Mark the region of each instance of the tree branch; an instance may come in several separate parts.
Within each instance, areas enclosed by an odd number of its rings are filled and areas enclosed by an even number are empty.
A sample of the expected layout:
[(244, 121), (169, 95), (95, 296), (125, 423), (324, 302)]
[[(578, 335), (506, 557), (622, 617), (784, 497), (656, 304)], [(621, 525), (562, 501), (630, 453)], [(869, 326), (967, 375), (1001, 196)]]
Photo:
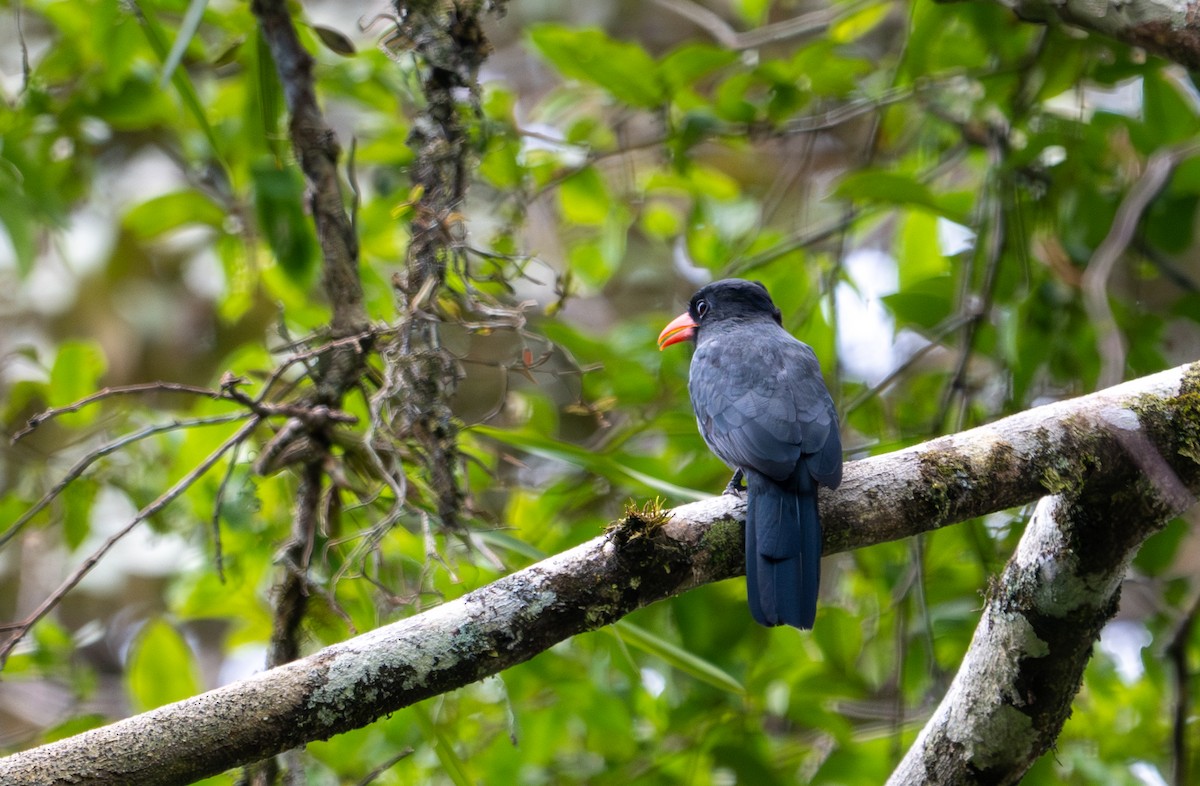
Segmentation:
[(1086, 0), (994, 0), (1014, 11), (1019, 17), (1027, 21), (1046, 22), (1056, 20), (1107, 36), (1126, 44), (1143, 48), (1156, 55), (1178, 63), (1190, 69), (1200, 68), (1200, 33), (1196, 24), (1200, 16), (1200, 1), (1170, 2), (1159, 0), (1109, 0), (1097, 3)]
[[(336, 343), (320, 359), (312, 379), (316, 386), (302, 401), (322, 409), (340, 406), (346, 393), (358, 385), (366, 367), (364, 355), (370, 340), (337, 341), (363, 334), (368, 322), (358, 269), (359, 249), (354, 224), (347, 210), (337, 166), (341, 149), (318, 104), (313, 75), (314, 60), (301, 44), (286, 0), (253, 0), (251, 7), (278, 71), (289, 115), (289, 128), (293, 148), (309, 187), (311, 211), (323, 256), (322, 285), (332, 310), (329, 330)], [(325, 464), (331, 433), (325, 425), (293, 417), (262, 450), (256, 468), (269, 472), (289, 463), (300, 463), (300, 481), (293, 518), (292, 535), (282, 554), (284, 573), (273, 596), (274, 620), (267, 665), (275, 667), (300, 655), (301, 625), (308, 607), (308, 558), (316, 529)], [(244, 779), (254, 783), (274, 783), (279, 763), (270, 760), (249, 769)], [(299, 771), (294, 760), (288, 762), (289, 770)], [(280, 753), (279, 748), (264, 753)]]
[[(478, 112), (478, 71), (491, 49), (481, 24), (486, 5), (500, 13), (503, 5), (480, 2), (441, 3), (424, 0), (393, 0), (397, 23), (391, 46), (404, 45), (420, 62), (424, 107), (415, 119), (407, 141), (416, 156), (409, 173), (418, 195), (410, 222), (410, 239), (404, 271), (393, 279), (397, 305), (402, 317), (394, 352), (385, 355), (388, 365), (384, 386), (376, 396), (372, 411), (386, 414), (394, 438), (409, 441), (424, 469), (441, 526), (458, 531), (464, 497), (457, 475), (459, 467), (458, 426), (450, 407), (461, 373), (453, 356), (442, 346), (439, 301), (445, 287), (448, 265), (457, 262), (462, 266), (465, 235), (460, 214), (467, 192), (472, 149), (464, 114)], [(468, 106), (460, 105), (465, 94)]]
[[(363, 331), (367, 321), (358, 269), (358, 244), (352, 223), (345, 207), (337, 167), (340, 147), (317, 102), (312, 71), (315, 62), (301, 44), (286, 3), (282, 0), (256, 0), (251, 5), (278, 71), (289, 115), (289, 127), (293, 148), (311, 190), (311, 208), (323, 255), (323, 285), (333, 312), (331, 327), (335, 339)], [(344, 357), (348, 368), (344, 379), (328, 371), (319, 382), (331, 389), (323, 403), (337, 400), (357, 381), (359, 346), (346, 344), (335, 349), (333, 358)]]
[(1131, 492), (1116, 496), (1107, 484), (1092, 494), (1086, 482), (1083, 491), (1042, 498), (1012, 559), (994, 586), (970, 647), (947, 694), (887, 783), (891, 786), (928, 782), (945, 786), (982, 783), (1017, 784), (1037, 759), (1053, 746), (1065, 722), (1101, 629), (1117, 611), (1121, 582), (1139, 546), (1195, 497), (1158, 488), (1132, 464), (1126, 472)]
[[(376, 718), (518, 664), (573, 635), (607, 625), (639, 607), (742, 572), (742, 501), (725, 496), (675, 508), (665, 525), (630, 517), (606, 534), (447, 603), (248, 679), (111, 725), (0, 760), (0, 783), (181, 784), (317, 739), (361, 727)], [(1029, 618), (1029, 635), (1014, 641), (1030, 653), (1036, 639), (1052, 642), (1038, 664), (1017, 663), (1004, 673), (1020, 677), (1035, 665), (1037, 681), (1005, 688), (1003, 695), (1014, 710), (997, 713), (993, 720), (1029, 724), (1012, 714), (1065, 712), (1079, 679), (1055, 693), (1044, 679), (1060, 656), (1077, 664), (1098, 632), (1100, 619), (1110, 612), (1119, 570), (1141, 541), (1193, 498), (1200, 485), (1200, 363), (1167, 371), (1088, 396), (1034, 409), (980, 428), (847, 465), (842, 488), (822, 498), (826, 554), (901, 538), (1052, 495), (1004, 576), (1013, 583), (994, 593), (989, 614), (1066, 607), (1041, 567), (1072, 559), (1081, 576), (1100, 577), (1097, 585), (1073, 584), (1077, 606), (1092, 609), (1092, 620), (1081, 630), (1047, 617)], [(1056, 627), (1075, 630), (1075, 642), (1052, 640)], [(985, 622), (1004, 621), (1011, 636), (1019, 622), (985, 616)], [(1140, 522), (1126, 517), (1137, 509), (1153, 514)], [(1069, 528), (1056, 541), (1054, 523)]]

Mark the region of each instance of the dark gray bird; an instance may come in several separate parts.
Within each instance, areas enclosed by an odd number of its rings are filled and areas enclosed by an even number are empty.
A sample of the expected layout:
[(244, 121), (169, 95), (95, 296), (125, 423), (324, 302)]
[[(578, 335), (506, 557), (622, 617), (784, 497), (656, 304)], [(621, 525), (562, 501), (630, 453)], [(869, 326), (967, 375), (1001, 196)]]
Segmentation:
[(818, 483), (834, 489), (841, 481), (842, 457), (837, 415), (812, 348), (789, 335), (781, 326), (781, 316), (762, 283), (729, 278), (705, 286), (692, 297), (687, 311), (668, 324), (658, 338), (660, 349), (692, 338), (697, 346), (690, 365), (689, 392), (701, 434), (713, 453), (736, 471), (726, 492), (737, 490), (743, 478), (747, 495), (746, 536), (746, 571), (749, 604), (753, 618), (764, 626), (788, 625), (810, 630), (815, 619), (822, 541), (817, 502)]

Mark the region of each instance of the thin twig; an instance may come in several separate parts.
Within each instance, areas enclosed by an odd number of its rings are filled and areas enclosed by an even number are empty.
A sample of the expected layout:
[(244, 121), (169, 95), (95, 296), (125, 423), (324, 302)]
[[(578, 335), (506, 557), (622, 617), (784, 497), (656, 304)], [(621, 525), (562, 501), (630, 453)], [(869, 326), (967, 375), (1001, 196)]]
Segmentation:
[(301, 352), (294, 352), (295, 348), (303, 345), (311, 339), (305, 338), (287, 342), (281, 347), (276, 347), (272, 352), (280, 352), (285, 349), (292, 352), (284, 360), (281, 368), (285, 369), (297, 363), (317, 358), (331, 351), (353, 345), (362, 345), (390, 335), (397, 333), (399, 329), (396, 325), (379, 325), (359, 332), (329, 341)]
[(136, 442), (155, 435), (181, 429), (225, 424), (252, 417), (250, 412), (237, 412), (224, 415), (173, 421), (145, 428), (103, 445), (90, 452), (75, 463), (60, 480), (0, 536), (0, 550), (4, 547), (30, 520), (61, 494), (70, 483), (77, 479), (96, 461)]
[(21, 95), (28, 90), (31, 78), (31, 69), (28, 46), (24, 33), (23, 0), (16, 0), (13, 5), (21, 57), (21, 65), (22, 81), (20, 91)]
[(224, 474), (218, 486), (214, 499), (211, 520), (211, 528), (214, 550), (214, 562), (219, 580), (224, 585), (225, 579), (220, 523), (221, 512), (228, 486), (235, 470), (237, 463), (240, 445), (235, 445)]
[[(942, 433), (950, 408), (957, 396), (959, 400), (958, 421), (952, 430), (960, 431), (967, 408), (966, 376), (970, 361), (974, 355), (974, 346), (980, 327), (991, 311), (995, 285), (1007, 240), (1005, 222), (1006, 215), (999, 183), (985, 192), (985, 201), (990, 196), (993, 212), (986, 224), (986, 242), (977, 248), (977, 254), (971, 257), (972, 264), (964, 274), (959, 298), (961, 312), (965, 318), (962, 326), (963, 335), (955, 368), (945, 390), (936, 416), (931, 426), (931, 433)], [(989, 169), (994, 173), (1002, 170), (1006, 149), (1002, 141), (993, 135), (989, 140)], [(973, 263), (981, 253), (985, 267), (984, 279), (978, 297), (971, 294)]]
[(20, 622), (0, 625), (0, 632), (9, 632), (9, 637), (0, 648), (0, 669), (2, 669), (16, 644), (26, 635), (31, 628), (56, 606), (67, 593), (77, 585), (114, 546), (140, 523), (160, 512), (204, 475), (225, 453), (248, 437), (259, 424), (259, 420), (256, 416), (243, 426), (200, 463), (155, 500), (141, 509), (129, 523), (112, 535), (77, 567), (64, 582), (41, 603), (36, 610)]
[(406, 747), (396, 755), (379, 765), (366, 775), (363, 779), (358, 782), (357, 786), (367, 786), (375, 780), (381, 775), (400, 761), (414, 753), (413, 747)]
[[(878, 213), (888, 206), (875, 204), (867, 206), (857, 206), (843, 212), (837, 220), (823, 227), (795, 234), (772, 247), (740, 261), (731, 268), (731, 272), (741, 275), (764, 265), (798, 249), (808, 247), (824, 241), (843, 232), (856, 221)], [(941, 161), (917, 177), (918, 181), (923, 183), (935, 181), (952, 168), (967, 154), (967, 148), (963, 145), (959, 145), (946, 152)]]
[[(716, 125), (707, 132), (709, 138), (739, 140), (748, 138), (757, 139), (765, 136), (782, 137), (817, 133), (838, 128), (853, 120), (887, 106), (905, 101), (917, 94), (917, 88), (906, 86), (891, 88), (880, 96), (855, 100), (832, 109), (795, 118), (779, 128), (767, 123), (725, 123)], [(667, 135), (652, 135), (638, 141), (607, 150), (587, 151), (583, 163), (561, 170), (531, 193), (514, 192), (508, 199), (523, 198), (527, 205), (552, 192), (565, 181), (600, 162), (641, 150), (659, 148), (668, 142)], [(522, 135), (554, 141), (565, 148), (578, 149), (582, 147), (540, 133), (517, 129)], [(935, 89), (940, 83), (930, 82), (923, 90)]]
[(800, 117), (790, 121), (783, 127), (783, 133), (787, 135), (806, 134), (835, 129), (863, 115), (869, 114), (896, 103), (900, 103), (914, 97), (918, 91), (917, 87), (907, 86), (891, 87), (879, 96), (853, 101), (826, 111)]
[(716, 13), (690, 0), (655, 0), (656, 4), (692, 22), (703, 29), (726, 48), (738, 51), (756, 48), (797, 38), (817, 35), (825, 31), (837, 19), (855, 13), (865, 7), (867, 3), (859, 3), (846, 7), (834, 6), (744, 32), (738, 32)]
[(1142, 175), (1129, 190), (1118, 209), (1109, 232), (1093, 254), (1082, 276), (1082, 285), (1085, 306), (1097, 334), (1097, 350), (1101, 360), (1101, 368), (1096, 389), (1112, 386), (1122, 380), (1125, 370), (1126, 347), (1108, 299), (1108, 282), (1117, 261), (1132, 242), (1141, 218), (1149, 204), (1165, 185), (1171, 174), (1181, 162), (1200, 152), (1200, 141), (1189, 141), (1159, 149), (1149, 157)]
[(51, 408), (31, 417), (24, 428), (17, 431), (11, 438), (11, 442), (15, 443), (30, 433), (43, 423), (51, 419), (76, 412), (89, 405), (114, 396), (131, 395), (154, 392), (179, 393), (201, 396), (215, 400), (227, 398), (220, 390), (178, 383), (162, 382), (152, 382), (118, 387), (107, 387), (63, 407)]
[(1165, 651), (1175, 678), (1174, 691), (1172, 735), (1173, 773), (1172, 783), (1176, 786), (1188, 786), (1190, 766), (1189, 735), (1191, 669), (1188, 662), (1189, 642), (1197, 617), (1200, 613), (1200, 593), (1196, 593), (1186, 612), (1177, 623)]
[(299, 654), (299, 630), (308, 605), (308, 559), (316, 529), (317, 517), (324, 474), (319, 461), (311, 461), (304, 465), (296, 495), (291, 535), (278, 561), (284, 565), (284, 576), (275, 589), (273, 598), (274, 618), (267, 659), (268, 669), (293, 661)]
[(343, 620), (350, 636), (358, 635), (359, 631), (348, 611), (337, 601), (335, 593), (312, 578), (304, 567), (284, 561), (284, 569), (292, 574), (296, 581), (301, 583), (305, 594), (314, 594), (324, 600), (329, 609)]

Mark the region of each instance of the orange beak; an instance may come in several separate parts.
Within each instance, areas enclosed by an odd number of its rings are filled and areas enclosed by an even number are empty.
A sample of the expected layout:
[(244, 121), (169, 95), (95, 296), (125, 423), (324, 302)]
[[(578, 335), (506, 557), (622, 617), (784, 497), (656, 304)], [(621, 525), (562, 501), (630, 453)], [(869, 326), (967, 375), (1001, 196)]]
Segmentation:
[(684, 312), (669, 323), (663, 330), (658, 338), (658, 344), (660, 351), (673, 344), (693, 338), (697, 326), (688, 313)]

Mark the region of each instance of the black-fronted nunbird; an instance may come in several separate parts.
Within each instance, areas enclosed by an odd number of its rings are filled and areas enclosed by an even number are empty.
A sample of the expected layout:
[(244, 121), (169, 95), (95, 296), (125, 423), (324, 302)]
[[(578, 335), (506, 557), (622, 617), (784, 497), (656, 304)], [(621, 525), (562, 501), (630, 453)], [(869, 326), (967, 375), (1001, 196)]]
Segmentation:
[(745, 536), (748, 598), (753, 619), (766, 626), (785, 624), (809, 630), (815, 620), (822, 542), (817, 499), (818, 484), (836, 488), (842, 476), (842, 456), (837, 414), (812, 348), (789, 335), (781, 326), (781, 315), (762, 283), (729, 278), (705, 286), (692, 297), (687, 311), (668, 324), (658, 338), (659, 349), (692, 338), (697, 346), (690, 365), (689, 392), (701, 434), (712, 451), (736, 472), (727, 491), (736, 490), (744, 477), (747, 499)]

